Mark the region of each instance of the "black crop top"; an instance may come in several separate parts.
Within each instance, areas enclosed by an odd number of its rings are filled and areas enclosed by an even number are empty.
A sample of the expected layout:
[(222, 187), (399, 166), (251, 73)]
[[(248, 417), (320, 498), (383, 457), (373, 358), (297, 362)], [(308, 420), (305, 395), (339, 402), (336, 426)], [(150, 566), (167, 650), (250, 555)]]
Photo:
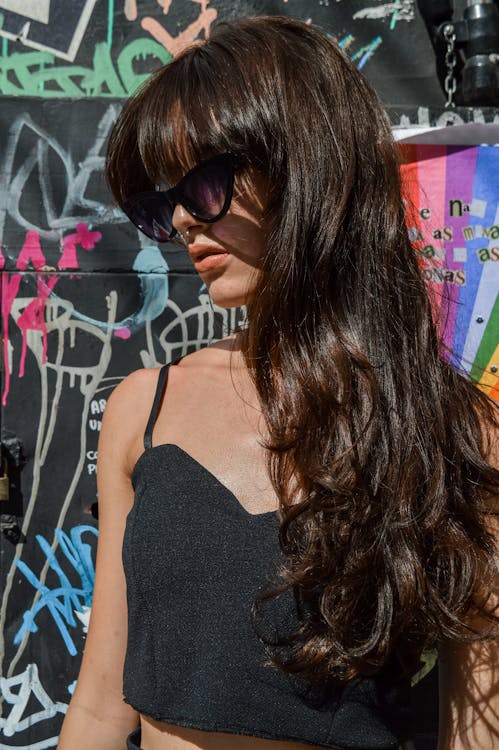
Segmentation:
[[(264, 664), (265, 648), (251, 626), (251, 606), (256, 593), (268, 582), (282, 554), (278, 542), (279, 515), (275, 511), (254, 515), (247, 512), (234, 495), (210, 472), (174, 443), (151, 446), (152, 431), (169, 371), (167, 366), (161, 369), (156, 394), (144, 440), (145, 450), (134, 467), (132, 478), (136, 498), (127, 519), (123, 545), (123, 561), (127, 584), (128, 618), (128, 640), (124, 670), (124, 700), (140, 712), (157, 720), (188, 727), (336, 748), (358, 748), (364, 750), (396, 748), (401, 741), (411, 736), (409, 684), (406, 680), (382, 678), (357, 678), (346, 684), (317, 689)], [(277, 597), (265, 621), (272, 629), (293, 621), (291, 598)]]

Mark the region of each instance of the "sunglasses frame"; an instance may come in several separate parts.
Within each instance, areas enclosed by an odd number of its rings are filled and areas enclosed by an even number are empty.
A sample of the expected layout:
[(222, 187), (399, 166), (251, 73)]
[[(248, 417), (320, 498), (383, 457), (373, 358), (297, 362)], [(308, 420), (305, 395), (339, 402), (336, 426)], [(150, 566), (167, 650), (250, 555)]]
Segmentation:
[[(237, 169), (241, 167), (242, 161), (241, 157), (230, 152), (225, 152), (199, 162), (181, 178), (177, 184), (165, 190), (153, 190), (140, 192), (127, 199), (121, 207), (129, 219), (143, 234), (159, 243), (168, 242), (180, 233), (173, 226), (167, 239), (159, 238), (153, 234), (155, 230), (147, 231), (139, 224), (140, 219), (134, 218), (136, 214), (133, 208), (143, 200), (163, 198), (171, 206), (172, 217), (177, 204), (181, 204), (190, 215), (204, 223), (214, 223), (222, 218), (227, 212), (232, 201), (234, 185), (234, 176)], [(199, 171), (216, 162), (226, 163), (228, 170), (228, 185), (223, 206), (215, 217), (207, 217), (190, 205), (183, 193), (182, 186)]]

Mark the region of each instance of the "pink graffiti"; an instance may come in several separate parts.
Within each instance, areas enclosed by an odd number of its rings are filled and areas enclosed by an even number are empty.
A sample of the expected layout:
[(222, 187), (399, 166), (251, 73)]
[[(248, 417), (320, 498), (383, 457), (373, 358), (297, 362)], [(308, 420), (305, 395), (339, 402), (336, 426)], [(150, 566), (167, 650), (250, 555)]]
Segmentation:
[(27, 268), (30, 262), (35, 270), (40, 270), (46, 268), (46, 259), (41, 249), (39, 236), (37, 232), (33, 230), (29, 230), (26, 234), (25, 241), (16, 262), (16, 268), (23, 271)]
[[(2, 403), (5, 407), (10, 387), (10, 379), (11, 373), (9, 361), (9, 349), (8, 322), (13, 303), (19, 291), (22, 274), (14, 274), (9, 277), (5, 272), (2, 276), (2, 298), (1, 305), (4, 335), (3, 340), (3, 352), (5, 379), (4, 390), (2, 396)], [(35, 270), (40, 270), (46, 267), (46, 260), (41, 248), (38, 232), (30, 229), (26, 234), (25, 240), (16, 262), (17, 270), (25, 271), (30, 263)], [(25, 331), (23, 337), (23, 350), (25, 351)], [(24, 371), (24, 357), (21, 362)], [(2, 269), (5, 261), (2, 262)]]
[(45, 320), (45, 311), (47, 299), (58, 280), (58, 276), (52, 276), (45, 281), (37, 278), (37, 295), (27, 306), (18, 318), (17, 323), (22, 332), (22, 347), (19, 370), (19, 377), (23, 377), (27, 347), (27, 334), (28, 330), (39, 330), (42, 334), (42, 364), (46, 364), (47, 344), (47, 332)]
[[(59, 276), (51, 276), (46, 279), (38, 277), (36, 295), (23, 310), (16, 322), (22, 332), (22, 346), (19, 369), (19, 378), (24, 376), (27, 347), (27, 335), (30, 330), (39, 331), (42, 335), (42, 363), (46, 364), (47, 350), (47, 331), (45, 319), (45, 313), (47, 301), (58, 280)], [(10, 388), (11, 372), (9, 360), (9, 348), (8, 323), (14, 301), (18, 294), (23, 275), (19, 273), (11, 274), (1, 273), (1, 312), (3, 324), (3, 354), (5, 378), (2, 405), (6, 405)], [(58, 269), (78, 268), (77, 245), (87, 251), (92, 251), (103, 236), (99, 232), (90, 230), (85, 222), (77, 225), (75, 232), (63, 238), (63, 251), (58, 263)], [(35, 230), (29, 230), (26, 234), (25, 240), (16, 262), (17, 271), (26, 271), (30, 265), (36, 271), (49, 270), (44, 253), (41, 248), (39, 235)], [(125, 328), (115, 334), (123, 338), (129, 338), (130, 332)], [(5, 260), (0, 248), (0, 270), (5, 266)]]
[(76, 249), (79, 244), (84, 250), (91, 251), (95, 248), (95, 244), (102, 238), (102, 234), (97, 231), (90, 231), (86, 223), (77, 223), (76, 232), (66, 236), (63, 240), (63, 252), (57, 264), (60, 270), (71, 268), (78, 268), (78, 263)]
[[(156, 20), (150, 17), (146, 17), (142, 19), (141, 24), (142, 28), (147, 31), (174, 56), (178, 54), (187, 46), (193, 42), (199, 35), (203, 31), (206, 38), (209, 36), (211, 25), (216, 19), (218, 14), (216, 8), (208, 8), (210, 0), (191, 0), (201, 6), (197, 20), (188, 25), (184, 30), (174, 37)], [(166, 14), (170, 7), (170, 3), (166, 2), (162, 5)]]
[(0, 270), (2, 270), (4, 268), (5, 264), (5, 258), (3, 255), (1, 248), (1, 242), (0, 245)]
[(10, 312), (14, 301), (18, 293), (20, 284), (22, 278), (22, 274), (14, 274), (10, 276), (6, 273), (1, 274), (1, 305), (3, 328), (3, 348), (4, 370), (5, 383), (4, 384), (4, 391), (2, 395), (2, 405), (5, 406), (10, 388), (10, 375), (11, 375), (9, 363), (9, 348), (8, 325)]
[(130, 338), (131, 334), (131, 332), (129, 328), (123, 327), (125, 328), (121, 328), (114, 331), (114, 336), (118, 338), (126, 340), (126, 339)]

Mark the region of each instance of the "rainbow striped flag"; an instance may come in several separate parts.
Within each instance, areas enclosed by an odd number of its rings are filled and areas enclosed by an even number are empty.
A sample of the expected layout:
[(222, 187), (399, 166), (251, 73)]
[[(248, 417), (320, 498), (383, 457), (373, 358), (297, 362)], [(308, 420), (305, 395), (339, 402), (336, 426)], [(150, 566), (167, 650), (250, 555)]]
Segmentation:
[(499, 400), (499, 147), (489, 145), (473, 146), (438, 145), (399, 143), (402, 159), (402, 178), (407, 205), (408, 229), (419, 256), (443, 345), (443, 355), (454, 364), (468, 372), (475, 381), (494, 398)]

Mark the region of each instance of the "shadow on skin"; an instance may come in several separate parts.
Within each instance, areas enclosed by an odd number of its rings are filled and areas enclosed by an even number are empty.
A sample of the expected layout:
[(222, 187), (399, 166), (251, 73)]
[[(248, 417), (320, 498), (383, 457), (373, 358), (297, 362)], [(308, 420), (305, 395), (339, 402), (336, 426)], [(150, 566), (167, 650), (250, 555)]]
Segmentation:
[(441, 716), (441, 733), (445, 739), (443, 747), (456, 748), (463, 750), (491, 750), (499, 747), (499, 645), (497, 641), (447, 646), (439, 656), (440, 678), (443, 690), (447, 690), (450, 695), (450, 712)]

